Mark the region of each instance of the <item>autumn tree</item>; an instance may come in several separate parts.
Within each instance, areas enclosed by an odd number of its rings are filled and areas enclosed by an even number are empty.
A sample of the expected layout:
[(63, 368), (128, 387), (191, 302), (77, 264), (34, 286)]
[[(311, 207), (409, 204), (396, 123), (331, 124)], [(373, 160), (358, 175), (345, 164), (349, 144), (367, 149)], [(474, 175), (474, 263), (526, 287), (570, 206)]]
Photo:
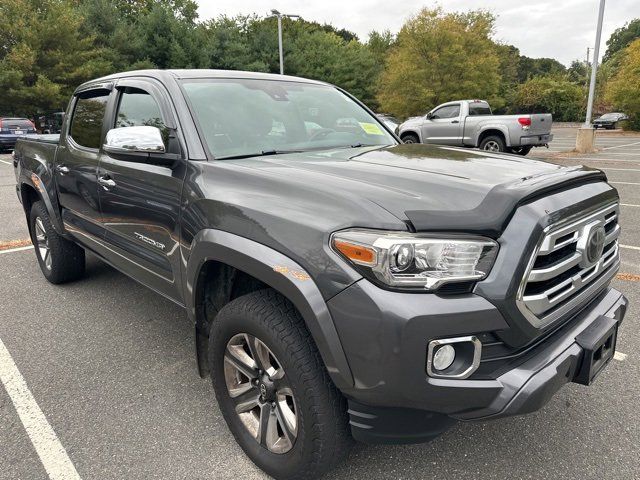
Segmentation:
[(401, 117), (422, 114), (439, 103), (460, 98), (478, 98), (491, 99), (497, 94), (500, 81), (499, 66), (500, 60), (494, 44), (490, 38), (494, 23), (494, 16), (482, 10), (463, 13), (445, 13), (441, 8), (424, 9), (405, 23), (398, 34), (396, 44), (389, 53), (382, 76), (378, 99), (383, 110)]
[(607, 84), (606, 93), (607, 100), (613, 104), (616, 109), (624, 112), (630, 116), (629, 125), (632, 129), (640, 130), (640, 38), (630, 44), (624, 51), (620, 65), (616, 73)]

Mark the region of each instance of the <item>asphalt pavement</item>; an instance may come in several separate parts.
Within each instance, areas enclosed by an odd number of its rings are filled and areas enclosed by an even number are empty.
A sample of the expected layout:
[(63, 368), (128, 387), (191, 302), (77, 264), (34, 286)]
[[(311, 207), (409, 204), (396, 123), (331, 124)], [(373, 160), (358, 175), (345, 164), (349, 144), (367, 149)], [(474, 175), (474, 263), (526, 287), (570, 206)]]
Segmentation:
[[(88, 259), (87, 275), (82, 281), (54, 287), (42, 278), (32, 250), (0, 250), (0, 339), (57, 442), (79, 478), (92, 479), (267, 479), (244, 455), (231, 436), (219, 412), (209, 381), (198, 378), (194, 361), (193, 330), (182, 310), (92, 257)], [(481, 423), (461, 423), (430, 444), (403, 446), (356, 446), (347, 461), (327, 478), (334, 479), (640, 479), (640, 355), (640, 228), (640, 137), (601, 137), (597, 145), (606, 149), (594, 155), (547, 160), (565, 164), (583, 163), (604, 169), (620, 192), (622, 200), (621, 274), (613, 285), (627, 295), (632, 305), (620, 330), (617, 357), (591, 388), (571, 383), (560, 390), (545, 408), (531, 415)], [(47, 479), (48, 474), (41, 459), (43, 454), (30, 440), (29, 422), (40, 417), (21, 418), (5, 388), (0, 387), (0, 479)], [(8, 155), (0, 155), (0, 241), (28, 239), (24, 216), (15, 195), (13, 171)], [(557, 133), (553, 148), (571, 141), (571, 128)]]

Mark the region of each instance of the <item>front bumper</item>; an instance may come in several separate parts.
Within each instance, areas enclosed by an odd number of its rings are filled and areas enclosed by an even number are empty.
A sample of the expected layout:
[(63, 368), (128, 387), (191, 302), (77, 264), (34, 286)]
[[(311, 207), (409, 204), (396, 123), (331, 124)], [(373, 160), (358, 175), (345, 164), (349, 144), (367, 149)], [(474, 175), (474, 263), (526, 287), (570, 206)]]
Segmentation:
[(482, 297), (472, 294), (448, 296), (410, 294), (384, 291), (365, 281), (360, 281), (333, 298), (329, 305), (354, 376), (355, 386), (342, 392), (349, 398), (352, 431), (355, 438), (363, 441), (391, 443), (429, 440), (449, 426), (451, 420), (476, 420), (502, 417), (533, 412), (543, 406), (561, 386), (575, 379), (583, 358), (583, 349), (576, 340), (579, 335), (604, 317), (615, 319), (618, 324), (622, 322), (627, 306), (627, 299), (615, 289), (609, 288), (599, 294), (591, 303), (543, 341), (523, 349), (520, 353), (496, 364), (491, 378), (473, 375), (465, 380), (430, 378), (425, 371), (427, 345), (429, 339), (474, 334), (483, 339), (483, 333), (508, 328), (507, 324), (497, 309)]
[(524, 136), (520, 137), (520, 142), (519, 146), (543, 146), (549, 144), (553, 139), (553, 134), (543, 134), (545, 135), (540, 135)]

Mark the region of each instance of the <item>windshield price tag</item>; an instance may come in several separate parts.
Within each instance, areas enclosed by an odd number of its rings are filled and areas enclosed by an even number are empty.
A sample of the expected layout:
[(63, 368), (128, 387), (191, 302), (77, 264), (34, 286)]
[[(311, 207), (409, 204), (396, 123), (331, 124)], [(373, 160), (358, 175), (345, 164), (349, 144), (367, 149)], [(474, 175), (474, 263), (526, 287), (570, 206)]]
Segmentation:
[(382, 135), (384, 134), (382, 130), (381, 130), (379, 126), (373, 123), (363, 122), (359, 122), (359, 124), (364, 131), (368, 134), (373, 135)]

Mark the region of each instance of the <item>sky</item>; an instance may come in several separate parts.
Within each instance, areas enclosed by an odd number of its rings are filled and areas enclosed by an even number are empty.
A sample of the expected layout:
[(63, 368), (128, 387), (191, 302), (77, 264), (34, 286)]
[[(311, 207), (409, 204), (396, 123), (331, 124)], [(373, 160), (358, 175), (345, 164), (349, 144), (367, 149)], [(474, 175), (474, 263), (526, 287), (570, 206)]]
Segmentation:
[[(575, 59), (585, 60), (587, 47), (594, 47), (599, 0), (443, 0), (437, 1), (419, 0), (328, 0), (303, 2), (290, 0), (196, 0), (199, 5), (200, 20), (206, 20), (223, 14), (229, 16), (254, 13), (266, 16), (274, 8), (283, 13), (297, 14), (310, 21), (326, 23), (355, 32), (362, 41), (366, 40), (370, 31), (387, 29), (394, 33), (398, 31), (406, 19), (424, 7), (442, 6), (445, 11), (463, 11), (471, 9), (486, 9), (492, 11), (497, 17), (494, 39), (517, 46), (523, 55), (535, 58), (540, 57), (554, 58), (568, 66)], [(605, 11), (600, 56), (605, 52), (606, 41), (614, 30), (634, 18), (640, 17), (640, 0), (607, 0)]]

